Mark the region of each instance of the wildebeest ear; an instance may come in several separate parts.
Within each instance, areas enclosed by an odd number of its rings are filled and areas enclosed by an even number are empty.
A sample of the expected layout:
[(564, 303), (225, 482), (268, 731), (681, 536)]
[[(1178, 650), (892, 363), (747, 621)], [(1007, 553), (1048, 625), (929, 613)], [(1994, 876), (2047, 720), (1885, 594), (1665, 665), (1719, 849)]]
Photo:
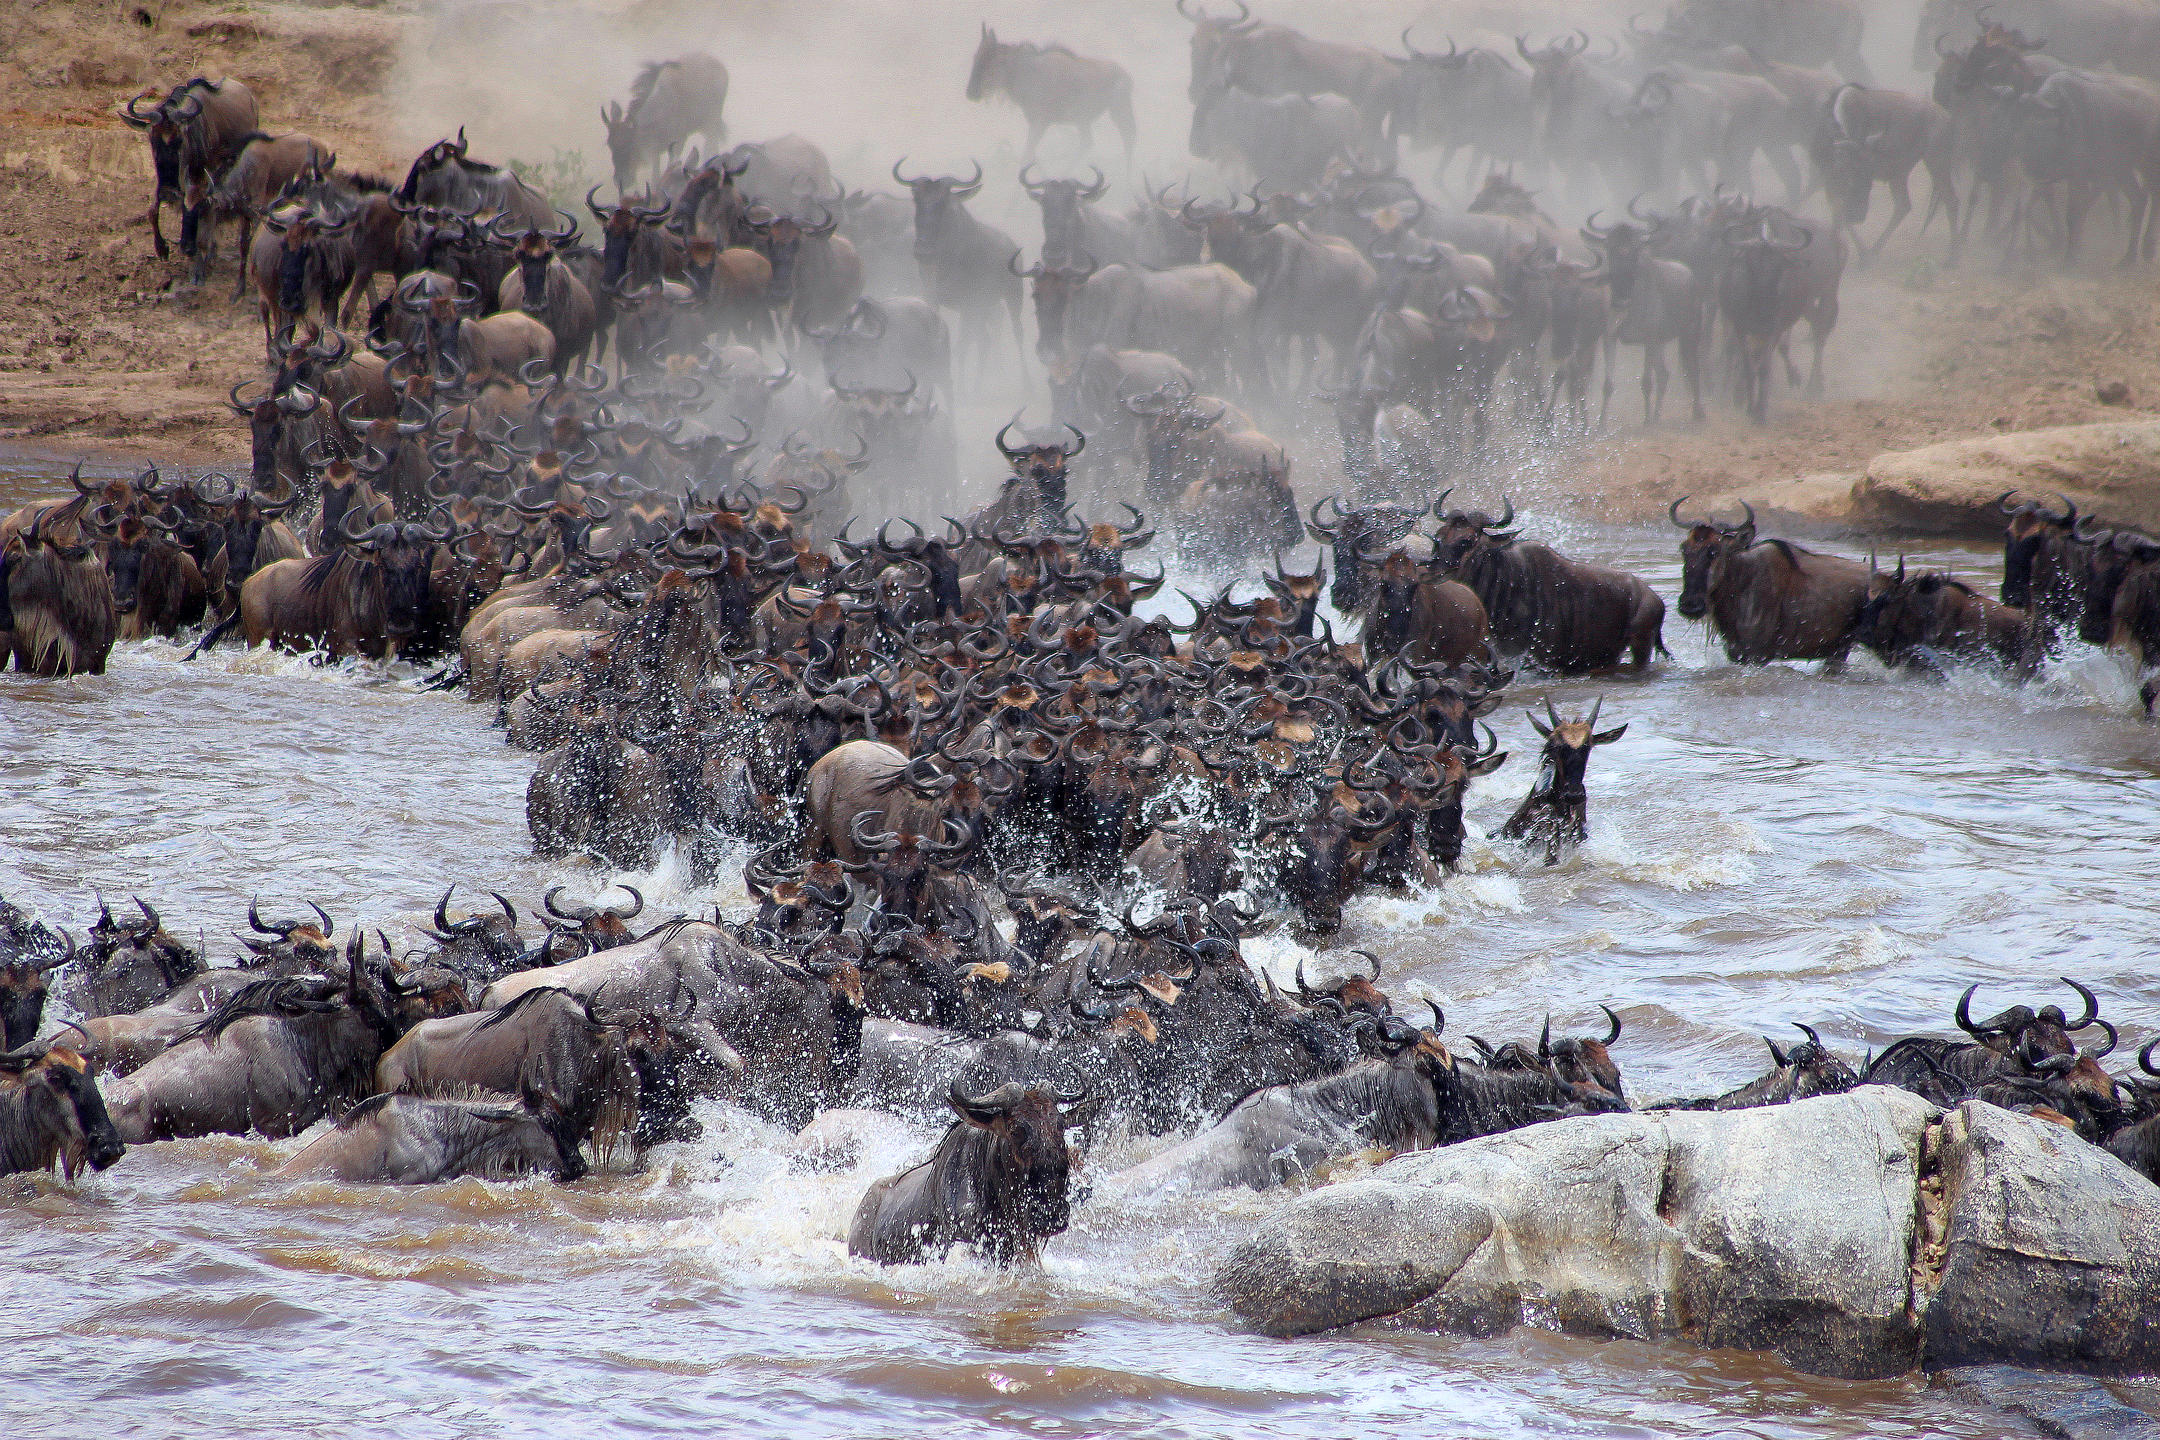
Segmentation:
[(1475, 762), (1466, 764), (1465, 769), (1469, 775), (1480, 776), (1491, 774), (1503, 765), (1508, 758), (1508, 752), (1500, 752)]
[(1592, 744), (1609, 744), (1623, 737), (1628, 728), (1627, 723), (1608, 731), (1593, 733)]

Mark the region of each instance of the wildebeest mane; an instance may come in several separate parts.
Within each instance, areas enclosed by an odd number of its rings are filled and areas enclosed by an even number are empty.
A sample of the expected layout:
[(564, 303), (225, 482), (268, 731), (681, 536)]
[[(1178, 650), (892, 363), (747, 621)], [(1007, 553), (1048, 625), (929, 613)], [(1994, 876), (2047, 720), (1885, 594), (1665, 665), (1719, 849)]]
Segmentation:
[(565, 995), (580, 1004), (589, 1020), (599, 1023), (592, 1013), (589, 1000), (562, 986), (540, 986), (524, 992), (505, 1005), (495, 1010), (474, 1029), (475, 1034), (504, 1022), (540, 997), (551, 995)]
[(647, 62), (642, 66), (631, 87), (630, 102), (626, 109), (633, 114), (649, 99), (662, 71), (677, 64), (674, 60)]
[(313, 999), (311, 982), (303, 976), (277, 976), (252, 982), (237, 991), (181, 1036), (181, 1041), (199, 1037), (214, 1038), (240, 1020), (259, 1015), (278, 1014), (291, 1016), (332, 1011), (341, 1008), (341, 1001)]

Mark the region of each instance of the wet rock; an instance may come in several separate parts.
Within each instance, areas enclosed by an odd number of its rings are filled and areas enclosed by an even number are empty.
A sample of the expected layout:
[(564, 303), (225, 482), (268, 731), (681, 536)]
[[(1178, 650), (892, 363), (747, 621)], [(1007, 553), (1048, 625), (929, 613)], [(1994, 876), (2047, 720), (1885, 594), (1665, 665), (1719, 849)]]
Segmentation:
[(2065, 1440), (2160, 1440), (2160, 1422), (2115, 1398), (2095, 1381), (2085, 1377), (1990, 1365), (1952, 1368), (1936, 1374), (1935, 1383), (1966, 1402), (2015, 1415), (2029, 1422), (2043, 1434)]
[(1491, 1334), (1528, 1322), (1592, 1337), (1682, 1335), (1710, 1345), (1774, 1350), (1799, 1369), (1852, 1377), (1900, 1374), (1917, 1364), (1918, 1329), (1910, 1314), (1910, 1269), (1922, 1140), (1937, 1111), (1915, 1096), (1876, 1088), (1747, 1113), (1587, 1116), (1398, 1159), (1366, 1178), (1321, 1190), (1288, 1207), (1234, 1253), (1217, 1277), (1218, 1292), (1249, 1323), (1268, 1334), (1295, 1335), (1371, 1320), (1433, 1330)]
[(2016, 489), (2029, 495), (2061, 493), (2115, 525), (2145, 528), (2160, 527), (2160, 422), (2123, 421), (2023, 431), (1945, 443), (1877, 456), (1851, 490), (1853, 522), (1904, 531), (1999, 540), (2003, 521), (1996, 502), (2004, 491)]
[(1933, 1364), (1952, 1365), (2002, 1361), (2111, 1374), (2160, 1372), (2160, 1188), (2101, 1150), (2050, 1123), (1969, 1101), (1945, 1121), (1940, 1139), (1945, 1254), (1938, 1284), (1926, 1309), (1926, 1349)]

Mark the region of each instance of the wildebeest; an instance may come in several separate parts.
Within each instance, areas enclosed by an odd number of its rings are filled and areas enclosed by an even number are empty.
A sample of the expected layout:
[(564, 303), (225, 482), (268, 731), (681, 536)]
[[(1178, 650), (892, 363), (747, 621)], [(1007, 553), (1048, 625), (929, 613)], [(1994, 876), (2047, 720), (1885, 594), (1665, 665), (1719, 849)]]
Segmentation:
[(1985, 596), (1945, 572), (1931, 571), (1908, 577), (1902, 556), (1894, 575), (1871, 581), (1871, 593), (1855, 624), (1855, 638), (1887, 665), (1937, 669), (1956, 662), (1985, 662), (2014, 673), (2026, 673), (2037, 658), (2035, 636), (2028, 613)]
[(417, 156), (394, 197), (406, 205), (433, 206), (459, 214), (507, 217), (507, 223), (521, 228), (546, 230), (556, 216), (548, 197), (507, 168), (469, 159), (466, 135), (462, 125), (456, 138), (437, 141)]
[(240, 612), (248, 645), (321, 646), (333, 656), (359, 654), (379, 660), (421, 634), (433, 597), (432, 563), (437, 550), (452, 536), (447, 522), (435, 530), (421, 523), (387, 522), (359, 530), (350, 515), (337, 538), (345, 543), (331, 553), (314, 559), (279, 561), (259, 571), (242, 586)]
[(1250, 175), (1256, 184), (1273, 189), (1302, 190), (1320, 182), (1331, 163), (1354, 153), (1367, 127), (1354, 104), (1334, 94), (1257, 96), (1229, 85), (1210, 85), (1197, 100), (1189, 133), (1188, 150), (1196, 157), (1234, 165)]
[[(1648, 232), (1625, 221), (1600, 228), (1593, 217), (1579, 231), (1584, 240), (1599, 250), (1616, 320), (1610, 335), (1613, 343), (1641, 345), (1645, 351), (1641, 381), (1646, 425), (1660, 418), (1670, 372), (1664, 357), (1667, 344), (1677, 343), (1683, 376), (1690, 388), (1693, 419), (1700, 421), (1706, 416), (1701, 399), (1700, 354), (1703, 336), (1703, 299), (1694, 273), (1685, 264), (1649, 253)], [(1608, 402), (1613, 382), (1609, 348), (1605, 391)]]
[(1774, 1041), (1765, 1038), (1775, 1069), (1716, 1098), (1679, 1103), (1671, 1108), (1733, 1110), (1783, 1104), (1820, 1095), (1843, 1093), (1859, 1083), (1857, 1073), (1843, 1060), (1830, 1051), (1813, 1027), (1794, 1021), (1807, 1039), (1785, 1051)]
[(1022, 165), (1032, 162), (1043, 135), (1051, 125), (1067, 125), (1079, 130), (1084, 146), (1092, 149), (1096, 119), (1107, 116), (1120, 134), (1129, 168), (1136, 136), (1131, 77), (1123, 67), (1112, 62), (1080, 56), (1062, 44), (1041, 45), (1027, 42), (1000, 42), (988, 23), (984, 23), (965, 92), (970, 101), (983, 101), (1000, 92), (1021, 108), (1028, 130)]
[(1544, 846), (1546, 865), (1557, 864), (1563, 851), (1580, 844), (1587, 836), (1586, 765), (1593, 747), (1623, 738), (1627, 724), (1600, 733), (1593, 729), (1603, 702), (1600, 696), (1585, 719), (1563, 721), (1547, 700), (1547, 723), (1530, 714), (1528, 719), (1544, 741), (1539, 773), (1528, 795), (1500, 831), (1501, 837)]
[(236, 79), (211, 80), (197, 76), (174, 87), (164, 99), (145, 109), (144, 101), (156, 98), (153, 90), (132, 98), (118, 113), (131, 127), (146, 132), (151, 146), (156, 188), (147, 216), (159, 260), (169, 257), (169, 247), (161, 229), (160, 208), (168, 200), (178, 208), (185, 206), (184, 187), (220, 176), (236, 155), (244, 138), (256, 132), (258, 113), (253, 91)]
[(1036, 297), (1043, 352), (1073, 364), (1095, 344), (1115, 350), (1147, 350), (1171, 355), (1211, 382), (1224, 377), (1229, 367), (1250, 373), (1255, 380), (1266, 374), (1252, 347), (1250, 324), (1258, 299), (1255, 287), (1226, 264), (1210, 263), (1156, 271), (1137, 266), (1109, 265), (1082, 275), (1077, 289), (1068, 288), (1062, 302), (1047, 300), (1039, 282)]
[(2004, 543), (2004, 573), (1998, 598), (2005, 604), (2027, 610), (2051, 634), (2065, 625), (2075, 626), (2082, 616), (2089, 565), (2090, 545), (2076, 537), (2078, 514), (2076, 504), (2059, 495), (2063, 507), (2060, 513), (2038, 500), (2011, 505), (2015, 491), (2005, 491), (1998, 504), (2008, 517)]
[[(74, 940), (63, 928), (57, 938), (61, 945), (6, 946), (0, 950), (0, 1049), (14, 1050), (34, 1040), (42, 1022), (44, 1007), (49, 991), (48, 972), (72, 962), (78, 949)], [(35, 926), (34, 940), (49, 942), (55, 937), (41, 926)], [(11, 906), (4, 907), (9, 918), (23, 916)]]
[(191, 1034), (112, 1087), (107, 1099), (119, 1134), (136, 1142), (253, 1131), (273, 1138), (296, 1134), (325, 1115), (339, 1113), (372, 1092), (375, 1062), (397, 1036), (398, 1021), (378, 967), (364, 955), (364, 937), (357, 926), (347, 945), (347, 977), (269, 976), (243, 988), (205, 1017)]
[[(1783, 356), (1789, 382), (1798, 385), (1798, 373), (1789, 354), (1791, 330), (1803, 318), (1808, 319), (1814, 354), (1805, 393), (1818, 396), (1823, 390), (1823, 350), (1839, 315), (1839, 289), (1845, 262), (1844, 240), (1837, 230), (1821, 241), (1809, 227), (1791, 224), (1781, 213), (1765, 213), (1759, 221), (1727, 227), (1724, 239), (1730, 258), (1717, 282), (1717, 298), (1737, 367), (1737, 399), (1758, 424), (1768, 419), (1770, 366), (1773, 349)], [(1781, 228), (1798, 231), (1797, 240), (1778, 232)]]
[(1372, 48), (1311, 39), (1292, 28), (1255, 20), (1243, 0), (1232, 0), (1239, 10), (1235, 19), (1187, 10), (1185, 0), (1178, 0), (1178, 12), (1196, 27), (1191, 38), (1188, 99), (1198, 104), (1210, 86), (1230, 85), (1259, 96), (1338, 97), (1346, 100), (1360, 121), (1359, 149), (1384, 157), (1393, 154), (1386, 142), (1385, 124), (1397, 94), (1400, 64)]
[(865, 1193), (849, 1229), (849, 1253), (885, 1264), (914, 1263), (940, 1255), (956, 1245), (975, 1245), (988, 1260), (1003, 1265), (1036, 1258), (1042, 1243), (1068, 1228), (1071, 1154), (1064, 1131), (1084, 1123), (1093, 1103), (1089, 1094), (1064, 1095), (1009, 1082), (982, 1096), (968, 1095), (955, 1081), (948, 1100), (959, 1118), (927, 1161), (900, 1174), (879, 1180)]
[(138, 896), (134, 900), (142, 918), (116, 920), (101, 896), (98, 917), (89, 928), (88, 940), (65, 978), (64, 997), (86, 1019), (134, 1012), (161, 1000), (175, 988), (202, 970), (205, 957), (183, 945), (165, 930), (156, 909)]
[[(582, 367), (597, 330), (597, 312), (593, 296), (580, 278), (565, 264), (561, 254), (576, 242), (577, 224), (573, 217), (563, 216), (563, 226), (552, 232), (530, 230), (504, 240), (515, 263), (498, 288), (501, 309), (520, 311), (546, 325), (554, 344), (549, 367), (558, 376), (572, 374)], [(491, 226), (490, 235), (502, 235)]]
[(1022, 294), (1019, 280), (1008, 266), (1018, 247), (1008, 235), (967, 212), (966, 202), (982, 189), (982, 171), (978, 162), (970, 180), (949, 176), (906, 177), (903, 173), (904, 155), (892, 168), (893, 177), (911, 191), (915, 208), (914, 252), (929, 299), (958, 313), (961, 319), (960, 352), (964, 356), (972, 339), (979, 365), (987, 366), (992, 332), (1001, 307), (1009, 321), (1016, 358), (1023, 350)]
[(1938, 208), (1947, 211), (1954, 254), (1960, 203), (1953, 176), (1955, 128), (1950, 114), (1928, 97), (1847, 84), (1833, 95), (1811, 147), (1838, 229), (1855, 231), (1866, 216), (1873, 185), (1887, 182), (1894, 202), (1893, 214), (1865, 254), (1875, 256), (1913, 208), (1908, 186), (1912, 169), (1924, 165), (1930, 180), (1930, 204), (1922, 230)]
[(0, 1175), (59, 1168), (70, 1183), (85, 1166), (102, 1171), (121, 1159), (127, 1149), (108, 1114), (87, 1062), (79, 1052), (56, 1039), (48, 1042), (28, 1044), (0, 1053)]
[[(1563, 674), (1613, 668), (1625, 659), (1639, 670), (1662, 649), (1663, 600), (1643, 581), (1630, 573), (1571, 559), (1544, 545), (1522, 542), (1506, 528), (1515, 516), (1511, 501), (1497, 521), (1479, 512), (1442, 512), (1434, 539), (1433, 568), (1467, 585), (1483, 603), (1495, 645), (1505, 654), (1523, 654), (1540, 666)], [(1433, 507), (1439, 513), (1446, 498), (1444, 493)]]
[(120, 618), (119, 639), (138, 639), (150, 634), (171, 637), (202, 620), (209, 596), (197, 561), (172, 538), (173, 526), (153, 515), (123, 516), (105, 543), (107, 569), (116, 613)]
[(380, 1093), (353, 1108), (329, 1131), (288, 1160), (276, 1173), (282, 1179), (328, 1179), (351, 1183), (428, 1184), (464, 1177), (502, 1180), (542, 1172), (566, 1182), (582, 1178), (586, 1167), (559, 1112), (546, 1107), (508, 1103), (507, 1098), (440, 1098)]
[(617, 191), (627, 196), (641, 168), (664, 160), (672, 162), (692, 135), (699, 135), (715, 148), (727, 139), (723, 111), (729, 87), (729, 72), (720, 61), (707, 54), (692, 52), (672, 59), (645, 63), (633, 83), (628, 108), (617, 101), (602, 109)]
[(67, 543), (45, 536), (36, 521), (14, 536), (0, 552), (0, 588), (4, 593), (13, 659), (17, 671), (45, 676), (103, 673), (120, 625), (110, 580), (91, 543)]
[(1677, 609), (1685, 619), (1706, 619), (1733, 663), (1820, 659), (1841, 665), (1854, 642), (1854, 630), (1873, 585), (1868, 565), (1861, 562), (1810, 551), (1780, 539), (1757, 541), (1753, 508), (1743, 501), (1746, 520), (1729, 528), (1709, 520), (1683, 521), (1678, 514), (1684, 495), (1668, 507), (1673, 524), (1687, 532), (1681, 544), (1683, 587)]

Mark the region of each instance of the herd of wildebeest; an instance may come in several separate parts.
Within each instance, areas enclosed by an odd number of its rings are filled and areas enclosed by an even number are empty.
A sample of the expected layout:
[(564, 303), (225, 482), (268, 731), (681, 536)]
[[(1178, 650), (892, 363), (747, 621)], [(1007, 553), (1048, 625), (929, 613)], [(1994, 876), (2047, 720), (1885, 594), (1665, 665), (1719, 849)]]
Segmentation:
[[(1465, 848), (1464, 790), (1507, 759), (1481, 723), (1524, 666), (1549, 677), (1648, 667), (1663, 650), (1664, 601), (1641, 579), (1520, 536), (1513, 505), (1468, 506), (1496, 420), (1534, 432), (1583, 428), (1597, 359), (1642, 346), (1645, 419), (1658, 415), (1672, 345), (1694, 392), (1715, 349), (1743, 409), (1766, 413), (1773, 357), (1806, 318), (1821, 362), (1853, 233), (1879, 181), (1904, 213), (1920, 165), (1959, 245), (1987, 188), (1992, 232), (2011, 248), (2077, 235), (2096, 199), (2125, 202), (2134, 258), (2160, 163), (2160, 90), (2093, 61), (2160, 72), (2160, 39), (2080, 30), (2098, 0), (2048, 0), (2044, 37), (1931, 0), (1917, 43), (1941, 58), (1933, 99), (1868, 84), (1857, 0), (1689, 0), (1607, 48), (1583, 37), (1390, 56), (1179, 4), (1192, 22), (1192, 151), (1250, 188), (1229, 202), (1147, 185), (1131, 215), (1098, 210), (1108, 180), (1018, 177), (1043, 214), (1038, 259), (966, 209), (985, 177), (894, 173), (909, 195), (849, 191), (801, 136), (722, 149), (726, 68), (700, 54), (648, 66), (607, 121), (617, 200), (587, 193), (598, 244), (511, 169), (471, 159), (463, 131), (424, 150), (397, 186), (346, 172), (309, 136), (266, 136), (243, 84), (196, 79), (127, 104), (199, 281), (229, 219), (261, 311), (268, 360), (230, 392), (253, 437), (249, 473), (94, 479), (0, 521), (1, 625), (20, 671), (100, 674), (116, 637), (161, 636), (427, 662), (539, 758), (526, 806), (535, 851), (640, 870), (674, 847), (702, 880), (746, 848), (754, 915), (631, 928), (644, 899), (598, 908), (546, 897), (534, 932), (511, 902), (453, 919), (447, 891), (418, 951), (332, 918), (266, 921), (253, 903), (237, 963), (101, 902), (85, 940), (0, 904), (0, 1171), (112, 1165), (127, 1146), (220, 1132), (289, 1136), (335, 1118), (283, 1173), (398, 1183), (541, 1172), (567, 1179), (697, 1131), (692, 1104), (719, 1095), (796, 1129), (860, 1108), (959, 1118), (928, 1162), (871, 1188), (850, 1246), (887, 1262), (967, 1242), (1008, 1261), (1067, 1225), (1071, 1127), (1197, 1132), (1107, 1184), (1268, 1187), (1353, 1154), (1418, 1148), (1629, 1104), (1612, 1050), (1622, 1033), (1449, 1046), (1442, 1014), (1400, 1015), (1371, 970), (1283, 987), (1240, 948), (1269, 923), (1330, 935), (1358, 891), (1440, 885)], [(2144, 655), (2160, 622), (2160, 542), (2010, 495), (2000, 601), (1949, 577), (1824, 554), (1674, 505), (1687, 618), (1704, 620), (1735, 663), (1843, 659), (1858, 645), (1896, 666), (2035, 669), (2065, 630)], [(2082, 1008), (1954, 1009), (1963, 1040), (1909, 1037), (1853, 1066), (1808, 1028), (1762, 1078), (1694, 1107), (1766, 1105), (1875, 1082), (2041, 1114), (2160, 1180), (2160, 1067), (2110, 1075), (2116, 1032), (2081, 985)], [(1129, 76), (1060, 47), (1005, 43), (983, 29), (968, 96), (1010, 95), (1027, 115), (1029, 156), (1052, 124), (1135, 132)], [(963, 517), (893, 518), (957, 490), (959, 385), (1021, 352), (1029, 291), (1055, 425), (999, 428), (1000, 492)], [(1499, 837), (1552, 864), (1586, 836), (1589, 754), (1625, 733), (1544, 705), (1538, 774)], [(1301, 503), (1286, 450), (1253, 421), (1314, 389), (1341, 434), (1341, 487)], [(1131, 563), (1157, 539), (1224, 575), (1267, 557), (1259, 595), (1185, 594), (1188, 619), (1153, 613), (1164, 579)], [(1604, 185), (1629, 218), (1561, 231), (1517, 175)], [(1484, 167), (1477, 201), (1458, 211), (1422, 194), (1403, 165), (1418, 150)], [(1748, 199), (1759, 154), (1791, 208)], [(76, 1019), (44, 1024), (49, 990)]]

